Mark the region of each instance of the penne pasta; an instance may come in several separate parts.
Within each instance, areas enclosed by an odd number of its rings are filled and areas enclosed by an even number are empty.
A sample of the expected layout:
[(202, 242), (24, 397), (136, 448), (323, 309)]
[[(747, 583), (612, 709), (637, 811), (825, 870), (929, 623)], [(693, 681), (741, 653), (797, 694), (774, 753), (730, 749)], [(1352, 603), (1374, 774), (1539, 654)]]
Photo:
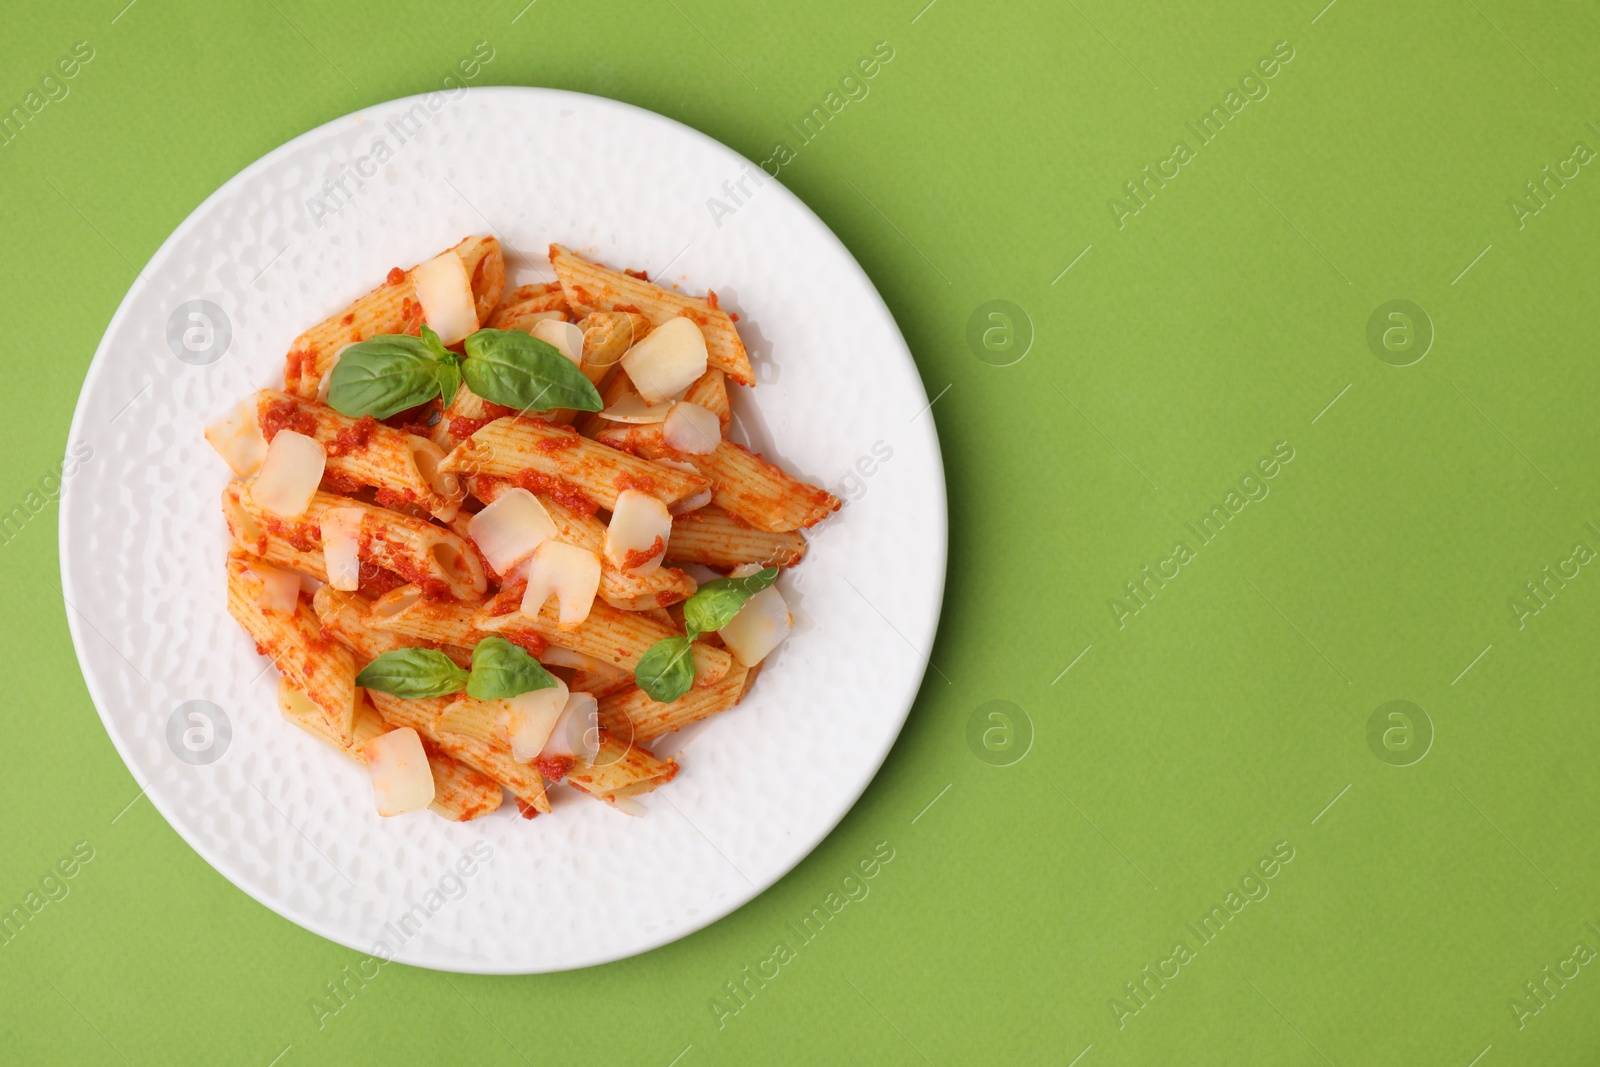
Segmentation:
[(384, 653), (408, 647), (431, 647), (442, 651), (459, 666), (465, 667), (470, 664), (471, 648), (461, 645), (431, 641), (377, 626), (373, 618), (372, 604), (363, 597), (323, 585), (313, 597), (312, 605), (324, 633), (351, 650), (359, 669)]
[(660, 466), (579, 435), (575, 430), (524, 417), (507, 417), (489, 423), (451, 451), (438, 466), (441, 472), (458, 476), (486, 475), (505, 479), (541, 495), (545, 495), (578, 512), (592, 514), (597, 508), (611, 509), (622, 490), (631, 489), (653, 495), (670, 506), (711, 486), (701, 475)]
[[(609, 376), (597, 383), (604, 409), (609, 409), (626, 397), (638, 395), (626, 373), (619, 367), (614, 367)], [(582, 412), (574, 419), (573, 426), (581, 435), (591, 438), (614, 423), (604, 418), (597, 412)]]
[[(454, 759), (424, 740), (424, 746), (435, 787), (435, 800), (429, 806), (434, 812), (451, 821), (464, 822), (498, 810), (503, 800), (502, 786), (488, 776)], [(365, 698), (358, 704), (352, 739), (346, 742), (333, 732), (314, 703), (282, 677), (279, 686), (279, 706), (284, 718), (358, 763), (366, 765), (364, 746), (366, 741), (394, 729)]]
[(769, 531), (759, 530), (714, 504), (683, 515), (674, 520), (665, 555), (665, 559), (682, 564), (699, 564), (725, 571), (747, 564), (763, 566), (791, 567), (800, 562), (806, 552), (806, 541), (798, 531)]
[(782, 532), (811, 527), (842, 506), (830, 492), (796, 479), (736, 443), (724, 439), (708, 454), (679, 453), (665, 445), (661, 424), (614, 426), (597, 433), (597, 441), (648, 459), (670, 459), (689, 463), (712, 482), (712, 503), (763, 531)]
[(236, 546), (270, 564), (288, 568), (311, 576), (320, 581), (326, 581), (325, 561), (321, 551), (302, 547), (286, 538), (270, 532), (257, 523), (242, 503), (243, 482), (231, 481), (224, 488), (222, 499), (224, 518)]
[[(324, 377), (330, 373), (338, 355), (347, 344), (369, 340), (376, 335), (416, 333), (423, 317), (412, 280), (413, 270), (392, 269), (385, 283), (297, 337), (287, 355), (285, 369), (286, 390), (305, 398), (317, 398)], [(493, 236), (471, 236), (452, 248), (461, 257), (471, 284), (480, 322), (486, 320), (500, 300), (505, 280), (504, 258), (497, 240)]]
[(444, 455), (441, 448), (428, 439), (379, 423), (369, 417), (353, 419), (326, 405), (278, 391), (263, 390), (257, 394), (258, 415), (263, 435), (270, 442), (280, 429), (290, 429), (316, 440), (327, 451), (325, 484), (348, 495), (364, 486), (378, 489), (377, 504), (395, 509), (414, 504), (445, 522), (458, 512), (464, 496), (457, 478), (439, 469)]
[(416, 585), (406, 585), (393, 590), (373, 602), (365, 624), (375, 629), (431, 645), (455, 645), (470, 648), (484, 635), (473, 626), (473, 619), (482, 601), (427, 599)]
[(641, 315), (618, 311), (591, 312), (577, 323), (584, 335), (581, 369), (590, 380), (597, 385), (610, 369), (615, 366), (632, 346), (644, 338), (651, 328), (649, 320)]
[(614, 735), (621, 738), (631, 738), (634, 743), (647, 745), (656, 738), (738, 705), (747, 690), (754, 671), (735, 661), (728, 674), (712, 686), (693, 689), (675, 701), (660, 703), (653, 700), (641, 689), (632, 685), (598, 698), (600, 723)]
[(253, 557), (237, 551), (230, 553), (227, 563), (228, 611), (255, 642), (258, 652), (269, 657), (283, 674), (321, 709), (331, 730), (344, 741), (353, 737), (358, 692), (354, 682), (356, 667), (350, 650), (323, 633), (318, 617), (302, 595), (297, 597), (292, 611), (277, 610), (262, 604), (267, 591), (263, 579), (252, 569)]
[(555, 313), (566, 319), (570, 313), (561, 284), (557, 282), (524, 285), (505, 293), (501, 302), (483, 324), (492, 329), (527, 331), (537, 320)]
[[(642, 655), (654, 644), (669, 637), (682, 636), (682, 632), (639, 612), (621, 611), (597, 600), (585, 621), (568, 630), (560, 629), (555, 608), (548, 602), (536, 618), (520, 613), (521, 588), (505, 589), (480, 608), (475, 620), (476, 627), (516, 641), (515, 635), (535, 635), (553, 645), (593, 657), (631, 673)], [(730, 653), (697, 640), (691, 649), (695, 667), (695, 686), (712, 686), (729, 672), (733, 661)]]
[(646, 750), (611, 737), (603, 732), (599, 750), (593, 761), (579, 760), (573, 761), (565, 776), (566, 783), (595, 798), (612, 804), (618, 799), (650, 792), (675, 778), (680, 768), (674, 760), (658, 758)]
[(731, 419), (731, 407), (723, 371), (712, 367), (688, 389), (684, 396), (684, 401), (704, 407), (716, 414), (720, 423), (724, 434)]
[[(256, 506), (248, 493), (241, 494), (239, 505), (258, 529), (314, 556), (321, 556), (325, 545), (322, 528), (324, 515), (332, 509), (352, 509), (360, 514), (359, 526), (352, 531), (357, 540), (359, 560), (392, 573), (415, 586), (430, 599), (452, 597), (465, 600), (482, 598), (487, 589), (486, 571), (475, 547), (452, 531), (406, 514), (318, 491), (304, 515), (288, 520)], [(315, 576), (326, 582), (325, 568), (320, 567)]]
[(628, 273), (614, 271), (580, 257), (560, 245), (552, 244), (548, 253), (572, 311), (581, 317), (595, 311), (624, 311), (643, 315), (655, 327), (680, 316), (695, 322), (704, 334), (710, 366), (720, 369), (742, 385), (755, 385), (755, 379), (748, 355), (730, 316), (718, 307), (714, 291), (705, 298), (692, 297), (669, 290)]

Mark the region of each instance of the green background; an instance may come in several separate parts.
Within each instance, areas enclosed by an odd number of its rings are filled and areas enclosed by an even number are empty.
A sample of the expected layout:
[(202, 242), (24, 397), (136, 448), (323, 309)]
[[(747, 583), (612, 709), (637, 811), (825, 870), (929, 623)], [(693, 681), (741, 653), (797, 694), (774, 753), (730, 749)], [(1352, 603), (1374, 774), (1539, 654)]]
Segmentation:
[[(1582, 543), (1599, 549), (1593, 239), (1600, 226), (1600, 176), (1588, 165), (1539, 204), (1523, 186), (1600, 138), (1593, 6), (1478, 0), (1400, 6), (1353, 0), (1120, 8), (1103, 0), (1001, 5), (962, 0), (743, 6), (707, 0), (442, 4), (111, 0), (10, 10), (0, 40), (0, 111), (17, 104), (79, 40), (96, 56), (0, 155), (0, 301), (11, 377), (0, 504), (19, 502), (57, 462), (90, 355), (137, 271), (194, 206), (237, 171), (292, 136), (363, 106), (432, 88), (481, 39), (496, 53), (475, 84), (546, 85), (615, 97), (680, 119), (759, 161), (882, 40), (896, 56), (781, 174), (863, 262), (903, 328), (934, 403), (949, 481), (952, 550), (943, 622), (928, 680), (884, 769), (835, 834), (778, 886), (711, 928), (638, 958), (577, 973), (515, 978), (449, 976), (391, 965), (321, 1028), (307, 1002), (360, 957), (280, 920), (205, 866), (138, 794), (81, 685), (61, 606), (53, 503), (0, 548), (11, 608), (0, 615), (9, 699), (0, 793), (0, 906), (17, 905), (78, 841), (95, 856), (0, 954), (0, 1045), (11, 1062), (317, 1064), (434, 1059), (499, 1063), (1004, 1063), (1591, 1064), (1600, 1029), (1600, 966), (1583, 966), (1541, 1006), (1522, 986), (1600, 939), (1595, 723), (1600, 567), (1588, 565), (1521, 621), (1509, 602)], [(882, 841), (895, 853), (859, 900), (720, 1027), (710, 1005)], [(1368, 346), (1368, 317), (1397, 298), (1420, 305), (1435, 336), (1420, 362), (1394, 367)], [(1204, 149), (1189, 128), (1283, 40), (1295, 55)], [(967, 344), (969, 319), (996, 298), (1019, 306), (1034, 336), (1020, 363)], [(1282, 441), (1295, 456), (1209, 545), (1189, 529)], [(1283, 841), (1294, 858), (1204, 947), (1189, 929)], [(1182, 139), (1197, 155), (1119, 227), (1107, 202)], [(1181, 539), (1196, 556), (1120, 625), (1110, 602)], [(1195, 956), (1139, 1009), (1123, 989), (1183, 940)], [(1368, 719), (1388, 700), (1413, 701), (1412, 733), (1369, 744)]]

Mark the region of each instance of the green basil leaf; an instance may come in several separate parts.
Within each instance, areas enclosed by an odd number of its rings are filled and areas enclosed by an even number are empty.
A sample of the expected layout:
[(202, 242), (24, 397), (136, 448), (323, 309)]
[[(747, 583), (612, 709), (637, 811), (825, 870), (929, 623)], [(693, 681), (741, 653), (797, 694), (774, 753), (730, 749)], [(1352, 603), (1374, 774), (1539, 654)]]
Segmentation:
[(556, 686), (556, 680), (541, 664), (522, 648), (499, 636), (490, 636), (479, 641), (472, 652), (472, 666), (466, 689), (469, 695), (480, 700), (506, 699), (527, 692)]
[(634, 671), (635, 682), (654, 701), (668, 703), (684, 695), (692, 686), (696, 674), (691, 652), (694, 638), (686, 635), (666, 638), (651, 646), (641, 658)]
[(559, 408), (598, 412), (603, 406), (599, 393), (578, 368), (552, 345), (521, 331), (482, 329), (469, 336), (465, 343), (467, 357), (462, 368), (466, 384), (474, 394), (491, 402), (523, 411), (543, 411)]
[(424, 322), (420, 327), (421, 339), (436, 359), (444, 360), (455, 356), (444, 345), (436, 332)]
[(777, 567), (768, 567), (747, 577), (716, 579), (700, 585), (697, 591), (684, 605), (684, 618), (687, 626), (698, 633), (712, 632), (728, 625), (752, 596), (772, 585), (780, 572)]
[(380, 420), (421, 404), (438, 394), (440, 384), (436, 370), (438, 361), (420, 338), (398, 335), (379, 335), (367, 341), (351, 345), (344, 349), (332, 373), (328, 401), (335, 410), (352, 417), (369, 415)]
[(448, 408), (460, 387), (461, 381), (460, 359), (456, 354), (447, 352), (445, 357), (441, 358), (436, 366), (435, 374), (439, 384), (442, 407)]
[(382, 654), (365, 667), (355, 678), (356, 685), (410, 699), (432, 698), (459, 692), (467, 682), (469, 673), (455, 665), (443, 652), (422, 648), (403, 648)]

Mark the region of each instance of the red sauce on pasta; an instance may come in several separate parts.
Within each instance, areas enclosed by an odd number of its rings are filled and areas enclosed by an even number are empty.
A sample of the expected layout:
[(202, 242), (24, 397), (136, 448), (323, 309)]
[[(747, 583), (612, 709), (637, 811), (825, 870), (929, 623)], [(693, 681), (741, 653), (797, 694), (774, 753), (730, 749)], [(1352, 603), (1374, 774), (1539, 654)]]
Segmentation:
[(340, 430), (333, 440), (325, 445), (327, 456), (331, 458), (363, 450), (367, 447), (377, 426), (376, 421), (370, 416), (363, 416), (350, 425)]
[(643, 550), (628, 550), (624, 558), (623, 571), (630, 571), (642, 566), (651, 560), (664, 553), (666, 546), (662, 538), (658, 534), (650, 548)]
[(555, 757), (536, 757), (533, 761), (533, 765), (538, 772), (548, 780), (559, 781), (567, 776), (576, 762), (570, 757), (559, 756)]
[(281, 430), (286, 428), (313, 438), (317, 436), (317, 420), (311, 412), (306, 410), (294, 399), (283, 399), (271, 401), (259, 416), (263, 436), (269, 441)]

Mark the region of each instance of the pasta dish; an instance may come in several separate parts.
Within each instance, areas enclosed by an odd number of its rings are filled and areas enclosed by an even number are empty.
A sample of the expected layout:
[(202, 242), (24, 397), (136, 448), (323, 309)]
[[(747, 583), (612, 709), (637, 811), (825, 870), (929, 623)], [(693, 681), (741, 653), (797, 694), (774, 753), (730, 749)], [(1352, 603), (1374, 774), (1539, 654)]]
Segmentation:
[(550, 246), (555, 281), (506, 289), (506, 263), (496, 238), (477, 235), (410, 269), (394, 268), (377, 288), (297, 337), (285, 358), (283, 388), (258, 391), (207, 427), (206, 438), (234, 472), (221, 497), (231, 541), (225, 564), (229, 613), (277, 670), (281, 716), (366, 768), (379, 816), (427, 809), (461, 822), (498, 810), (508, 790), (525, 818), (552, 812), (549, 787), (557, 783), (634, 815), (645, 811), (634, 798), (672, 781), (680, 765), (651, 751), (661, 737), (739, 705), (769, 653), (794, 629), (794, 618), (776, 581), (806, 554), (805, 531), (839, 509), (840, 501), (729, 439), (730, 395), (757, 382), (734, 315), (719, 307), (715, 292), (696, 297)]

